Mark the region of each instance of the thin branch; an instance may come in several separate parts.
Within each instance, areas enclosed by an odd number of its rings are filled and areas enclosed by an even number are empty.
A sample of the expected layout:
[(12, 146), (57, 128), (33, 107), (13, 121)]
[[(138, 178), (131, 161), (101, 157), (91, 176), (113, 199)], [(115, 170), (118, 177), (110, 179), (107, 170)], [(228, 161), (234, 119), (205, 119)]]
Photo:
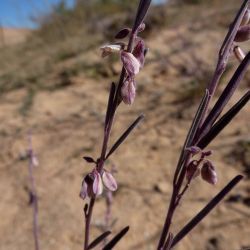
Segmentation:
[(243, 177), (242, 175), (238, 175), (229, 182), (213, 199), (196, 215), (191, 221), (187, 223), (179, 233), (174, 237), (171, 247), (173, 247), (182, 239), (196, 226), (213, 210), (215, 206), (217, 206), (219, 202), (221, 202), (224, 197), (241, 181)]

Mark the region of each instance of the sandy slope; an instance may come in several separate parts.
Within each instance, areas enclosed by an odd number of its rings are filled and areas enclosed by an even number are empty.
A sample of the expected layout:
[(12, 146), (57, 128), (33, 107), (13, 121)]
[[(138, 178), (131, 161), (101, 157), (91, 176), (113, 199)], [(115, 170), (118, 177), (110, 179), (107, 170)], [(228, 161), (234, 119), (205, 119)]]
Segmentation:
[(29, 29), (25, 29), (7, 28), (1, 28), (0, 31), (0, 46), (7, 45), (15, 44), (21, 42), (23, 42), (27, 36), (31, 31)]
[[(82, 248), (83, 234), (83, 201), (78, 198), (83, 173), (88, 171), (92, 168), (81, 159), (82, 155), (98, 156), (102, 134), (102, 126), (109, 85), (109, 79), (90, 80), (84, 73), (72, 78), (72, 85), (52, 92), (42, 91), (37, 94), (28, 116), (24, 117), (18, 111), (26, 93), (24, 89), (13, 91), (0, 98), (0, 141), (1, 145), (0, 156), (0, 250), (33, 250), (31, 209), (28, 205), (27, 187), (28, 183), (27, 160), (21, 160), (20, 156), (24, 154), (27, 147), (27, 131), (32, 127), (34, 144), (34, 149), (38, 156), (41, 165), (35, 170), (39, 199), (39, 220), (42, 250), (70, 250)], [(130, 225), (131, 229), (126, 237), (116, 249), (123, 250), (154, 249), (162, 226), (171, 191), (171, 180), (181, 147), (198, 103), (193, 101), (192, 96), (185, 101), (180, 101), (180, 90), (185, 97), (185, 88), (190, 82), (192, 74), (198, 74), (200, 65), (212, 70), (218, 48), (225, 31), (207, 31), (184, 28), (179, 30), (165, 31), (147, 41), (150, 51), (147, 64), (137, 79), (138, 92), (135, 104), (131, 107), (122, 105), (116, 117), (116, 122), (112, 137), (112, 141), (142, 112), (146, 114), (146, 119), (113, 156), (107, 164), (108, 169), (114, 163), (118, 170), (116, 176), (119, 186), (114, 198), (113, 219), (117, 219), (112, 231), (116, 232), (126, 225)], [(241, 201), (249, 196), (249, 179), (246, 178), (232, 193), (243, 197), (236, 203), (223, 203), (175, 249), (182, 250), (239, 250), (250, 245), (249, 207)], [(177, 232), (188, 220), (235, 175), (244, 171), (243, 163), (232, 158), (236, 144), (250, 136), (249, 104), (237, 117), (230, 127), (226, 129), (210, 147), (214, 152), (212, 159), (217, 168), (219, 180), (218, 184), (214, 187), (202, 181), (198, 178), (180, 207), (173, 225), (173, 232)], [(103, 199), (98, 199), (94, 213), (93, 228), (94, 235), (100, 234), (105, 206)], [(248, 87), (244, 81), (229, 104), (230, 106), (243, 95)], [(183, 49), (179, 33), (191, 41), (191, 45)], [(87, 59), (98, 60), (95, 51), (90, 51), (89, 55), (84, 55)], [(231, 57), (230, 62), (233, 66), (239, 63)], [(194, 64), (194, 54), (200, 60), (198, 64)], [(226, 77), (230, 77), (232, 70)], [(174, 48), (176, 52), (171, 54)]]

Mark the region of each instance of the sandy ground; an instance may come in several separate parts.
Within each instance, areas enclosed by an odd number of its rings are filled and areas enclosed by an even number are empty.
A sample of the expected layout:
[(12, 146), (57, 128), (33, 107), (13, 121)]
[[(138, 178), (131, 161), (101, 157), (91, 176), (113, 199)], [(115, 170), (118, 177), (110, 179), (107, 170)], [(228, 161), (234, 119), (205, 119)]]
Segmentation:
[[(81, 76), (73, 77), (71, 86), (53, 91), (42, 91), (37, 94), (28, 116), (22, 116), (18, 111), (26, 92), (23, 88), (0, 97), (0, 192), (1, 196), (0, 207), (0, 250), (33, 250), (32, 225), (32, 209), (28, 204), (27, 186), (29, 185), (27, 160), (23, 160), (27, 146), (27, 131), (32, 128), (34, 149), (38, 157), (40, 165), (35, 171), (39, 201), (39, 219), (41, 250), (65, 250), (82, 249), (84, 229), (83, 210), (84, 203), (78, 196), (83, 175), (92, 168), (82, 160), (82, 156), (87, 155), (97, 157), (100, 152), (100, 144), (102, 140), (102, 127), (110, 80), (104, 78), (97, 80), (86, 77), (83, 71)], [(105, 165), (109, 170), (113, 164), (117, 169), (116, 177), (119, 187), (114, 196), (114, 203), (112, 209), (112, 218), (116, 221), (112, 229), (114, 233), (130, 224), (130, 231), (116, 248), (122, 250), (155, 249), (165, 215), (171, 192), (171, 181), (180, 150), (198, 103), (192, 95), (186, 98), (187, 89), (194, 74), (205, 74), (206, 69), (212, 70), (220, 43), (225, 32), (194, 30), (165, 31), (147, 41), (150, 51), (147, 62), (143, 70), (137, 78), (138, 89), (135, 104), (130, 107), (122, 104), (117, 114), (111, 140), (113, 142), (139, 114), (145, 113), (146, 118)], [(250, 188), (247, 176), (231, 193), (240, 198), (235, 202), (223, 202), (185, 239), (174, 249), (181, 250), (242, 250), (250, 246), (249, 207), (249, 196)], [(231, 124), (208, 148), (214, 151), (211, 159), (215, 164), (219, 180), (217, 186), (212, 186), (197, 178), (192, 185), (187, 195), (181, 203), (173, 223), (172, 232), (176, 232), (193, 216), (229, 181), (236, 175), (243, 172), (248, 166), (244, 165), (242, 159), (234, 158), (237, 143), (250, 139), (249, 104), (242, 111)], [(92, 237), (100, 234), (104, 220), (105, 202), (102, 196), (97, 202), (92, 223)], [(247, 90), (246, 80), (239, 88), (230, 102), (229, 106), (236, 102)], [(192, 44), (183, 49), (181, 34)], [(230, 57), (230, 64), (234, 69), (238, 62)], [(96, 51), (91, 51), (92, 58), (97, 58)], [(224, 78), (230, 78), (232, 70)], [(199, 63), (195, 62), (194, 55), (199, 59)], [(205, 76), (203, 80), (208, 81), (210, 76)], [(220, 85), (218, 92), (222, 90), (224, 85)], [(178, 49), (174, 53), (170, 53), (174, 48)]]
[(11, 45), (19, 43), (25, 41), (26, 38), (29, 33), (30, 35), (30, 31), (29, 29), (25, 29), (7, 28), (0, 28), (0, 47), (6, 46), (7, 45)]

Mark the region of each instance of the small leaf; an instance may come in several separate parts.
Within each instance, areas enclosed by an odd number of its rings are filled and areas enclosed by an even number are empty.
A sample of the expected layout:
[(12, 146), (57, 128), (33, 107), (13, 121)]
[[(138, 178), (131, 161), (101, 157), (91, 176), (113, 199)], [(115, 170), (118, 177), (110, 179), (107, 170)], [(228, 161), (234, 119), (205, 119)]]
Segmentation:
[(129, 226), (126, 227), (119, 232), (116, 236), (114, 236), (110, 242), (108, 242), (102, 250), (111, 250), (121, 239), (128, 231), (129, 230)]
[(110, 235), (111, 232), (109, 231), (107, 231), (105, 232), (99, 236), (94, 240), (90, 243), (87, 249), (88, 250), (89, 250), (95, 247), (100, 243), (109, 235)]
[(83, 158), (86, 162), (91, 163), (96, 163), (96, 162), (92, 157), (84, 156)]
[(243, 177), (242, 175), (239, 175), (235, 177), (220, 191), (207, 205), (192, 219), (181, 229), (179, 233), (177, 233), (173, 240), (171, 247), (173, 247), (189, 233), (193, 228), (199, 224), (201, 220), (202, 220), (213, 210), (215, 206), (217, 206), (219, 202), (221, 202), (224, 197), (241, 181)]
[(121, 136), (114, 144), (108, 153), (105, 158), (106, 161), (110, 155), (119, 147), (131, 132), (139, 123), (143, 118), (144, 120), (144, 115), (140, 115), (130, 126)]
[(131, 31), (131, 29), (127, 28), (125, 28), (121, 30), (115, 35), (115, 39), (122, 39), (127, 37)]

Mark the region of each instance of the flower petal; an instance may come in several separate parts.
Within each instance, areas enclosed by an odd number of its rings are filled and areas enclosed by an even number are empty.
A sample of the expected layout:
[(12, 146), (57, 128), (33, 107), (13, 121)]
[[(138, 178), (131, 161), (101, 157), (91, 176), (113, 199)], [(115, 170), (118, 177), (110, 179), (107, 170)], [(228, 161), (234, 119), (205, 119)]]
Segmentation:
[(121, 59), (123, 63), (124, 68), (125, 68), (129, 77), (132, 77), (139, 73), (140, 67), (140, 63), (133, 54), (128, 52), (122, 51), (121, 54)]
[(34, 167), (35, 165), (35, 167), (39, 166), (39, 162), (37, 157), (35, 156), (37, 155), (32, 155), (32, 163)]
[(138, 60), (140, 64), (140, 68), (142, 68), (144, 66), (145, 58), (144, 52), (145, 50), (145, 44), (143, 40), (139, 40), (139, 41), (136, 45), (133, 51), (133, 54), (137, 60)]
[(133, 79), (128, 79), (130, 80), (125, 81), (122, 86), (121, 91), (121, 96), (124, 103), (130, 105), (134, 102), (136, 94), (136, 92), (135, 83)]
[(95, 195), (99, 195), (102, 194), (103, 190), (103, 185), (102, 183), (100, 174), (96, 171), (94, 174), (93, 190), (93, 191)]
[(88, 195), (88, 191), (86, 190), (88, 190), (88, 186), (85, 180), (84, 180), (82, 184), (82, 185), (80, 193), (80, 197), (84, 200)]
[(206, 181), (211, 184), (215, 185), (216, 184), (218, 180), (217, 178), (217, 174), (214, 167), (210, 161), (206, 161), (206, 163), (205, 161), (202, 167), (201, 172), (202, 179)]
[(186, 177), (189, 182), (192, 179), (196, 178), (200, 173), (200, 169), (198, 167), (198, 162), (195, 160), (194, 160), (190, 162), (187, 167), (186, 172)]
[(116, 52), (120, 52), (123, 46), (120, 44), (108, 44), (110, 45), (105, 45), (101, 47), (100, 48), (101, 52), (102, 50), (102, 57), (105, 57), (111, 54), (112, 53)]
[(111, 191), (113, 191), (117, 190), (117, 183), (115, 179), (111, 173), (110, 172), (104, 171), (102, 175), (102, 179), (105, 186), (105, 187)]

